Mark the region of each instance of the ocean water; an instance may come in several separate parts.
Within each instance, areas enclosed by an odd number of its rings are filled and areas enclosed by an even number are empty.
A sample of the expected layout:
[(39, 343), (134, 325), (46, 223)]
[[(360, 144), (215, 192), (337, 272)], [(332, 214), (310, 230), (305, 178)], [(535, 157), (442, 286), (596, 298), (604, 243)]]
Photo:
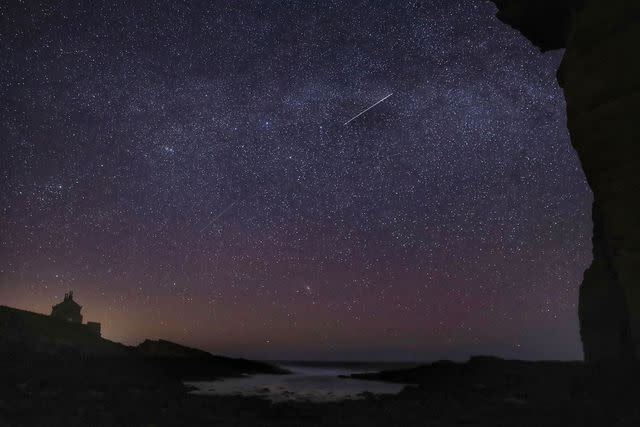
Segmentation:
[(258, 396), (275, 402), (293, 400), (305, 400), (317, 402), (321, 402), (364, 398), (364, 393), (381, 394), (398, 394), (406, 385), (402, 384), (339, 378), (339, 375), (348, 375), (356, 373), (378, 371), (372, 366), (367, 366), (367, 369), (351, 367), (321, 366), (304, 366), (283, 364), (278, 366), (293, 372), (289, 375), (255, 375), (238, 378), (232, 378), (211, 382), (188, 382), (187, 384), (198, 388), (191, 393), (206, 395), (225, 395)]

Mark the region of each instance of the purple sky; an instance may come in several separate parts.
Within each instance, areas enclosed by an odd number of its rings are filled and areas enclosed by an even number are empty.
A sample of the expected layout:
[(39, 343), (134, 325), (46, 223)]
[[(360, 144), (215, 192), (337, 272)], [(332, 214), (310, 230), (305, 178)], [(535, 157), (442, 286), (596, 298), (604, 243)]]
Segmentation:
[[(427, 360), (485, 354), (522, 358), (581, 358), (577, 316), (577, 289), (591, 257), (590, 193), (566, 130), (563, 95), (554, 78), (562, 52), (540, 53), (515, 31), (497, 21), (492, 3), (444, 0), (407, 2), (321, 1), (171, 2), (100, 2), (90, 6), (74, 2), (12, 3), (0, 5), (0, 161), (0, 303), (44, 313), (72, 289), (87, 319), (102, 322), (104, 337), (132, 344), (148, 338), (165, 338), (218, 353), (262, 358)], [(345, 126), (344, 122), (389, 93), (394, 95)]]

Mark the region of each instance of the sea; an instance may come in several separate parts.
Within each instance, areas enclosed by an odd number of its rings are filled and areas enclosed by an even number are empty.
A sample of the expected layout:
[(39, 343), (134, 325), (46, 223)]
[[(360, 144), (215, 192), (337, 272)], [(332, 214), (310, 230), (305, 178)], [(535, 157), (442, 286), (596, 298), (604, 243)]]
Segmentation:
[(402, 384), (345, 378), (341, 377), (353, 374), (393, 369), (407, 369), (418, 365), (418, 363), (372, 362), (315, 362), (280, 361), (271, 363), (292, 372), (288, 375), (269, 375), (265, 374), (249, 375), (237, 378), (227, 378), (215, 381), (186, 382), (195, 389), (191, 393), (203, 395), (218, 395), (251, 396), (260, 397), (274, 402), (295, 401), (325, 402), (364, 398), (369, 394), (379, 395), (386, 394), (398, 394), (407, 384)]

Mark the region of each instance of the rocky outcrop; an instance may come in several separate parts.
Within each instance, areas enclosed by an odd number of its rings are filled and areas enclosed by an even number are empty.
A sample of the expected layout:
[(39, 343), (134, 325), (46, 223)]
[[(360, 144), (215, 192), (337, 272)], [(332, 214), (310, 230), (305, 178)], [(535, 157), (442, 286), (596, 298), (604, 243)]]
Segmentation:
[(640, 2), (633, 0), (493, 0), (499, 8), (498, 18), (521, 32), (542, 50), (567, 48), (558, 73), (558, 80), (565, 93), (568, 123), (572, 144), (578, 154), (594, 196), (593, 213), (593, 262), (586, 272), (580, 289), (579, 318), (585, 360), (591, 362), (610, 360), (640, 360), (640, 54)]
[(232, 358), (214, 355), (201, 350), (184, 346), (165, 340), (146, 340), (133, 349), (136, 355), (144, 359), (146, 365), (151, 366), (171, 376), (186, 380), (193, 380), (214, 379), (222, 377), (231, 377), (249, 374), (284, 374), (288, 372), (277, 367), (266, 363), (238, 358)]
[(102, 338), (86, 325), (67, 321), (37, 313), (0, 305), (0, 371), (24, 372), (29, 379), (35, 371), (39, 378), (56, 378), (56, 382), (62, 382), (79, 377), (87, 379), (87, 371), (91, 371), (91, 375), (97, 375), (93, 382), (99, 383), (106, 382), (99, 372), (117, 370), (126, 381), (135, 382), (141, 377), (145, 382), (152, 380), (207, 380), (251, 374), (283, 374), (288, 372), (264, 362), (213, 355), (205, 351), (184, 346), (164, 340), (146, 340), (138, 346), (131, 347)]

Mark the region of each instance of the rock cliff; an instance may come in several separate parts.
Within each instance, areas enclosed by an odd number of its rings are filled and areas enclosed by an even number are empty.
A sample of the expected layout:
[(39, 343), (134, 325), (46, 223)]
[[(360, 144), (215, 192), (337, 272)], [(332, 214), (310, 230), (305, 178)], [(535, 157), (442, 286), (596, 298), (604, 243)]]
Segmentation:
[(578, 154), (594, 197), (592, 216), (594, 224), (592, 265), (586, 270), (580, 290), (579, 310), (580, 328), (585, 360), (591, 362), (610, 360), (640, 360), (640, 55), (640, 2), (634, 0), (493, 0), (499, 8), (498, 18), (519, 31), (542, 50), (567, 48), (557, 76), (566, 98), (568, 125), (572, 144)]

